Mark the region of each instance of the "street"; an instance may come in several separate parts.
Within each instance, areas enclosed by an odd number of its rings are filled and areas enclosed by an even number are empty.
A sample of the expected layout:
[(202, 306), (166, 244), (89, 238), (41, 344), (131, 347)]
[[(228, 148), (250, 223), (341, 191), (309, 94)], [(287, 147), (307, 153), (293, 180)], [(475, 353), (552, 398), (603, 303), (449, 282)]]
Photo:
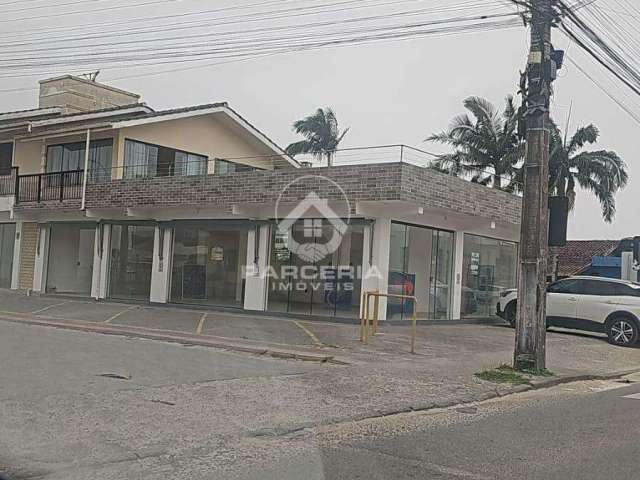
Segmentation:
[(357, 425), (349, 425), (327, 433), (323, 455), (324, 478), (409, 479), (419, 478), (432, 479), (597, 479), (610, 478), (618, 480), (638, 478), (638, 462), (640, 430), (640, 384), (625, 385), (611, 380), (576, 383), (533, 392), (528, 392), (470, 407), (452, 408), (446, 411), (403, 415)]
[[(342, 366), (276, 359), (139, 338), (96, 334), (0, 321), (0, 433), (0, 471), (12, 479), (157, 479), (164, 478), (217, 479), (397, 479), (592, 478), (635, 479), (640, 402), (628, 395), (640, 394), (640, 385), (612, 380), (571, 383), (545, 389), (516, 393), (505, 386), (480, 381), (449, 366), (439, 372), (401, 374), (409, 364), (394, 359), (388, 366)], [(557, 356), (571, 345), (572, 337), (558, 334)], [(638, 351), (620, 350), (598, 341), (595, 345), (614, 354), (631, 353), (635, 359)], [(490, 327), (474, 327), (477, 331), (502, 332)], [(499, 391), (508, 396), (486, 400)], [(421, 404), (417, 395), (430, 400)]]

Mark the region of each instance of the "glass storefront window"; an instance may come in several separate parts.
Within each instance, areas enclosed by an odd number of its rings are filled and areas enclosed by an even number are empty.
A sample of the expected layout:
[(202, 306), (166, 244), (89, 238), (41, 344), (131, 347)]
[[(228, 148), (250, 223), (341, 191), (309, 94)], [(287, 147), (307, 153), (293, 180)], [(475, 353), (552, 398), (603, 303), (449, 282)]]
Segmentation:
[(155, 227), (147, 225), (111, 225), (111, 248), (109, 282), (109, 294), (110, 298), (149, 300), (152, 270)]
[(0, 224), (0, 288), (5, 288), (7, 289), (11, 287), (12, 268), (14, 251), (15, 237), (15, 224)]
[(516, 288), (517, 256), (517, 244), (512, 242), (498, 240), (474, 235), (466, 234), (464, 238), (464, 251), (461, 314), (463, 318), (481, 318), (494, 316), (496, 312), (496, 306), (501, 292), (506, 289)]
[(202, 226), (179, 226), (175, 228), (171, 290), (171, 301), (177, 303), (186, 303), (237, 306), (242, 307), (244, 299), (244, 289), (243, 268), (246, 264), (247, 242), (247, 231), (240, 228), (207, 226), (204, 222)]
[(79, 224), (52, 224), (50, 231), (49, 250), (46, 289), (46, 293), (89, 296), (91, 292), (93, 268), (94, 249), (96, 226)]
[(313, 243), (326, 244), (333, 235), (333, 226), (325, 219), (305, 219), (295, 223), (286, 235), (273, 228), (270, 266), (272, 274), (268, 281), (268, 310), (274, 312), (282, 312), (333, 317), (354, 318), (358, 317), (361, 292), (361, 278), (363, 247), (364, 226), (356, 224), (349, 225), (338, 250), (326, 256), (317, 262), (309, 262), (290, 252), (287, 246), (287, 235), (291, 235), (300, 243), (310, 243), (307, 233), (311, 230), (305, 222), (313, 221)]
[(391, 234), (388, 292), (391, 294), (415, 296), (417, 300), (417, 306), (410, 300), (389, 299), (387, 303), (387, 318), (392, 319), (401, 319), (411, 317), (415, 307), (418, 318), (425, 319), (450, 319), (451, 283), (453, 259), (453, 234), (450, 232), (411, 225), (392, 223)]

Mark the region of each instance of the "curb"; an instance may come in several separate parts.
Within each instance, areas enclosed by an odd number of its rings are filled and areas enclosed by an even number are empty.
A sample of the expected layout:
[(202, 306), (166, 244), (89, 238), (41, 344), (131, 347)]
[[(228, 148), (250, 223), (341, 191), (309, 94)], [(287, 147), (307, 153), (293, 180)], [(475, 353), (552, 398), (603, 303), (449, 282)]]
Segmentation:
[[(261, 432), (250, 432), (250, 435), (259, 436), (271, 436), (275, 437), (291, 435), (303, 430), (321, 427), (332, 427), (347, 423), (372, 420), (410, 413), (417, 413), (440, 409), (446, 409), (476, 404), (525, 392), (545, 389), (560, 385), (582, 381), (597, 380), (609, 380), (640, 372), (640, 367), (602, 374), (590, 374), (576, 375), (554, 378), (549, 380), (515, 386), (499, 391), (500, 384), (496, 384), (495, 392), (486, 392), (475, 397), (464, 400), (434, 400), (422, 405), (409, 405), (397, 409), (379, 410), (376, 415), (356, 415), (347, 419), (329, 420), (321, 421), (316, 424), (304, 424), (286, 429), (273, 431), (268, 434)], [(492, 382), (482, 381), (487, 384)]]
[(257, 344), (238, 343), (224, 338), (206, 335), (200, 335), (161, 329), (149, 329), (142, 327), (114, 325), (110, 324), (84, 322), (77, 320), (63, 322), (54, 320), (38, 319), (0, 314), (0, 321), (4, 321), (29, 325), (41, 326), (92, 333), (132, 337), (163, 341), (185, 345), (191, 345), (207, 347), (262, 356), (267, 356), (278, 359), (294, 360), (341, 365), (349, 365), (349, 363), (338, 359), (331, 355), (318, 354), (278, 348)]

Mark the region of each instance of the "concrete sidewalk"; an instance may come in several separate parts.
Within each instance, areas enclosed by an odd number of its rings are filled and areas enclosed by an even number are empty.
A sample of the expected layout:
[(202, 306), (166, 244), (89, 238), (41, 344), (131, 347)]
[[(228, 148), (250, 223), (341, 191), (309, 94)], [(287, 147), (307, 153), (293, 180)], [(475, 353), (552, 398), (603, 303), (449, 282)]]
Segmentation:
[[(260, 454), (268, 457), (271, 448), (282, 448), (275, 440), (319, 426), (482, 400), (534, 387), (499, 385), (478, 380), (473, 373), (511, 361), (515, 332), (504, 326), (470, 325), (441, 325), (419, 326), (416, 355), (409, 354), (409, 327), (384, 326), (368, 346), (359, 343), (357, 326), (191, 310), (20, 296), (0, 291), (0, 392), (0, 463), (25, 476), (35, 472), (46, 478), (167, 478), (226, 478), (224, 472), (230, 463), (240, 464)], [(550, 331), (548, 341), (549, 368), (557, 374), (550, 382), (640, 369), (640, 350), (611, 347), (604, 337)], [(213, 336), (206, 332), (219, 334), (229, 342), (328, 356), (344, 361), (347, 365), (275, 359), (248, 353), (225, 353), (218, 348), (184, 347)], [(172, 343), (142, 338), (145, 332), (177, 336)], [(91, 333), (89, 327), (123, 329), (116, 336)], [(124, 380), (97, 378), (97, 373), (124, 372)], [(43, 326), (81, 327), (79, 332)], [(198, 463), (207, 456), (207, 464)]]

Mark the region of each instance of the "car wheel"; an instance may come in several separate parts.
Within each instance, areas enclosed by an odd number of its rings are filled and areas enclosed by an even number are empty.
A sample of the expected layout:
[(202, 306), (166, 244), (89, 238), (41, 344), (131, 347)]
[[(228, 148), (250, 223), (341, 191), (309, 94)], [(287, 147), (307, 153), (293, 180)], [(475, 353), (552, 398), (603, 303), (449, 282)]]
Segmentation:
[(512, 328), (515, 328), (516, 324), (516, 319), (517, 311), (516, 302), (510, 302), (505, 309), (504, 316), (505, 314), (505, 320), (509, 323)]
[(621, 316), (613, 319), (608, 323), (607, 331), (609, 342), (614, 345), (623, 346), (631, 346), (637, 342), (640, 333), (636, 322), (628, 317)]

